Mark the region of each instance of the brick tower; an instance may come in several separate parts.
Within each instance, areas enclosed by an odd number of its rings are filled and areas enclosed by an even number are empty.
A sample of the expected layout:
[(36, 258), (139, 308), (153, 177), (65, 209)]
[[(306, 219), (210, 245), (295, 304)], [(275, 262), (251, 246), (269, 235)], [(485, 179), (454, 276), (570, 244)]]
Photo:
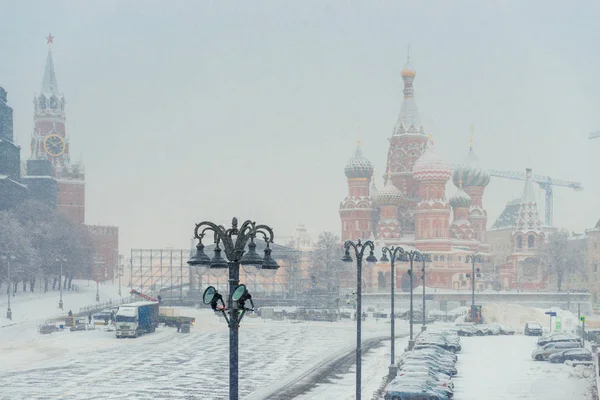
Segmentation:
[[(83, 224), (85, 220), (85, 179), (83, 166), (78, 163), (72, 163), (70, 157), (69, 140), (66, 131), (65, 99), (58, 89), (51, 48), (53, 42), (53, 38), (50, 34), (46, 40), (49, 47), (46, 62), (41, 91), (34, 99), (34, 129), (31, 140), (31, 160), (47, 160), (51, 162), (53, 176), (57, 181), (58, 187), (57, 210), (65, 214), (72, 220)], [(28, 175), (32, 175), (32, 171), (28, 171)]]
[(418, 193), (419, 201), (417, 206), (415, 243), (417, 248), (432, 251), (449, 251), (451, 247), (449, 223), (450, 215), (450, 206), (445, 195), (445, 185), (452, 175), (452, 167), (439, 156), (435, 150), (435, 147), (432, 142), (423, 155), (418, 159), (413, 168), (414, 179), (418, 182)]
[(413, 83), (416, 73), (411, 64), (409, 56), (402, 72), (402, 78), (404, 82), (404, 100), (392, 136), (389, 140), (390, 144), (386, 163), (390, 166), (392, 183), (401, 191), (405, 199), (404, 203), (399, 209), (399, 219), (404, 233), (415, 233), (415, 216), (418, 195), (417, 188), (412, 171), (416, 161), (420, 158), (427, 146), (427, 139), (424, 128), (421, 122), (415, 100)]
[(371, 237), (373, 233), (372, 219), (373, 213), (373, 207), (369, 189), (373, 172), (372, 164), (362, 154), (359, 142), (354, 155), (347, 163), (345, 167), (345, 174), (347, 178), (348, 186), (348, 194), (340, 205), (339, 211), (342, 222), (342, 241), (348, 240), (367, 239)]
[(471, 204), (469, 210), (469, 220), (474, 233), (474, 238), (481, 242), (480, 250), (487, 251), (488, 246), (487, 243), (487, 212), (483, 206), (483, 196), (485, 188), (489, 184), (491, 175), (488, 170), (484, 169), (480, 164), (478, 159), (473, 149), (472, 139), (471, 144), (467, 159), (462, 165), (454, 170), (453, 175), (453, 182), (458, 188), (461, 183), (464, 190), (471, 199)]

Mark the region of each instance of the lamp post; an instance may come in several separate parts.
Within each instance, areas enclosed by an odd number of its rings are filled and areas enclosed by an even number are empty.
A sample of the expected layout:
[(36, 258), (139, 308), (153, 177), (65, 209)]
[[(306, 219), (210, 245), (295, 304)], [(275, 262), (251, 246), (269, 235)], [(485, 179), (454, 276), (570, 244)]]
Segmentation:
[[(198, 241), (196, 253), (188, 260), (188, 264), (197, 268), (197, 272), (200, 276), (210, 269), (212, 276), (217, 276), (229, 271), (229, 286), (228, 303), (226, 308), (221, 295), (210, 285), (205, 291), (203, 297), (204, 303), (210, 304), (213, 310), (222, 313), (229, 327), (229, 400), (238, 400), (238, 331), (239, 325), (246, 311), (253, 311), (254, 306), (250, 294), (244, 285), (239, 283), (239, 269), (240, 263), (247, 274), (255, 274), (260, 272), (263, 277), (269, 278), (274, 276), (279, 266), (271, 256), (271, 250), (268, 244), (273, 243), (274, 236), (272, 228), (266, 225), (257, 225), (254, 221), (247, 220), (238, 228), (238, 219), (233, 217), (231, 229), (227, 229), (212, 222), (205, 221), (195, 225), (194, 236)], [(211, 260), (203, 251), (204, 247), (202, 240), (207, 232), (213, 232), (215, 245), (214, 256)], [(254, 240), (257, 235), (261, 235), (266, 243), (264, 259), (256, 253)], [(250, 301), (252, 308), (245, 308), (245, 301)], [(221, 256), (221, 249), (220, 244), (225, 252), (226, 259)], [(248, 253), (245, 249), (248, 244)]]
[(63, 257), (59, 257), (55, 260), (60, 263), (59, 284), (60, 297), (59, 302), (59, 307), (62, 311), (63, 309), (63, 287), (62, 283), (63, 267), (63, 262), (67, 262), (67, 259)]
[(11, 269), (11, 260), (16, 260), (16, 257), (7, 252), (6, 253), (6, 254), (2, 256), (2, 259), (7, 261), (7, 271), (8, 287), (7, 296), (8, 300), (7, 313), (6, 312), (7, 319), (12, 320), (12, 313), (10, 301), (11, 301), (11, 275), (10, 277)]
[(392, 246), (391, 248), (383, 246), (382, 251), (383, 254), (380, 260), (382, 262), (390, 262), (391, 272), (391, 359), (389, 369), (390, 376), (395, 376), (397, 369), (395, 361), (395, 289), (395, 261), (397, 257), (401, 257), (404, 253), (404, 250), (400, 247), (396, 247)]
[(117, 272), (118, 278), (118, 295), (120, 296), (122, 295), (121, 288), (121, 276), (123, 275), (124, 269), (123, 260), (124, 256), (123, 255), (119, 255), (118, 258)]
[(374, 264), (378, 261), (374, 254), (374, 245), (372, 241), (367, 241), (363, 244), (359, 238), (357, 243), (350, 240), (347, 240), (344, 245), (345, 253), (342, 259), (345, 262), (353, 262), (352, 258), (350, 255), (350, 248), (354, 249), (357, 265), (357, 305), (356, 312), (357, 330), (356, 359), (356, 393), (355, 400), (361, 400), (361, 319), (362, 315), (361, 306), (362, 280), (362, 260), (364, 255), (365, 249), (370, 248), (370, 253), (366, 258), (367, 264)]
[(466, 256), (465, 261), (467, 263), (472, 263), (472, 274), (466, 274), (466, 276), (471, 278), (472, 294), (471, 317), (471, 322), (475, 322), (476, 313), (475, 310), (475, 278), (477, 272), (477, 276), (480, 276), (480, 268), (475, 269), (475, 262), (483, 263), (483, 257), (477, 253)]
[(422, 268), (421, 270), (422, 274), (423, 298), (423, 305), (422, 309), (423, 317), (421, 332), (426, 331), (427, 327), (426, 326), (426, 292), (425, 287), (426, 283), (425, 270), (425, 263), (427, 262), (431, 262), (431, 259), (430, 254), (425, 253), (421, 253), (420, 259), (422, 262)]
[(406, 262), (407, 260), (409, 263), (409, 268), (408, 272), (410, 279), (410, 317), (409, 324), (410, 322), (409, 338), (408, 349), (412, 350), (414, 346), (413, 331), (413, 276), (413, 262), (418, 260), (421, 253), (417, 250), (412, 250), (408, 251), (404, 251), (401, 260)]

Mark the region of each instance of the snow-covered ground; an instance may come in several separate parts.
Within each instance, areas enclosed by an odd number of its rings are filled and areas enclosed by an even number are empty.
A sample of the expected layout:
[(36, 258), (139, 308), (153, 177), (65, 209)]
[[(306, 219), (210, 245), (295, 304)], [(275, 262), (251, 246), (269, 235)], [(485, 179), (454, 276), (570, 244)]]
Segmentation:
[(530, 355), (536, 347), (537, 337), (516, 336), (492, 336), (461, 338), (462, 349), (457, 366), (459, 373), (455, 380), (455, 400), (514, 400), (519, 399), (538, 400), (590, 400), (588, 388), (591, 384), (594, 372), (580, 367), (574, 368), (568, 365), (534, 361)]
[[(76, 332), (63, 331), (41, 336), (37, 331), (37, 325), (47, 319), (64, 315), (69, 310), (95, 303), (95, 285), (82, 283), (79, 293), (65, 292), (65, 311), (57, 308), (57, 292), (34, 295), (19, 293), (12, 301), (17, 322), (0, 328), (0, 399), (153, 399), (157, 398), (217, 400), (228, 398), (228, 331), (224, 322), (207, 309), (181, 308), (180, 315), (196, 316), (197, 322), (190, 334), (179, 334), (172, 328), (160, 327), (156, 332), (137, 339), (117, 340), (113, 333), (99, 326), (97, 330)], [(462, 339), (463, 349), (459, 356), (459, 375), (456, 379), (455, 400), (490, 399), (586, 399), (591, 378), (584, 378), (585, 372), (565, 365), (535, 362), (529, 358), (537, 339), (516, 335), (508, 337), (475, 337)], [(272, 321), (246, 317), (240, 330), (240, 398), (261, 399), (260, 392), (270, 388), (277, 388), (287, 381), (311, 371), (318, 364), (353, 350), (355, 342), (355, 322), (345, 321), (336, 323)], [(355, 370), (353, 365), (344, 372), (336, 373), (298, 397), (303, 400), (354, 399)], [(370, 398), (387, 372), (389, 361), (389, 340), (385, 340), (363, 355), (363, 398)], [(519, 306), (487, 305), (488, 316), (521, 331), (521, 320), (544, 319), (543, 311)], [(390, 321), (369, 319), (363, 325), (364, 339), (388, 336)], [(100, 286), (101, 300), (117, 299), (116, 285)], [(408, 333), (407, 322), (398, 320), (397, 334)], [(397, 357), (406, 345), (406, 339), (396, 339)], [(564, 313), (563, 326), (577, 317)], [(439, 329), (444, 325), (436, 323), (429, 330)]]
[[(96, 283), (92, 281), (82, 280), (75, 280), (72, 282), (78, 286), (79, 291), (63, 291), (63, 311), (58, 307), (60, 295), (58, 290), (44, 293), (39, 291), (39, 286), (35, 288), (36, 292), (30, 292), (24, 293), (20, 291), (11, 299), (12, 320), (6, 319), (6, 312), (8, 300), (4, 285), (2, 288), (0, 296), (0, 328), (9, 325), (30, 321), (43, 322), (44, 320), (63, 316), (66, 316), (70, 309), (76, 314), (81, 307), (96, 304)], [(101, 304), (110, 300), (117, 302), (120, 298), (118, 294), (118, 284), (107, 283), (98, 285), (98, 289)], [(124, 286), (121, 287), (123, 297), (128, 297), (128, 288)]]
[[(225, 399), (228, 392), (228, 333), (226, 325), (208, 309), (198, 310), (186, 308), (180, 314), (195, 316), (197, 321), (190, 334), (179, 334), (172, 328), (160, 327), (156, 332), (137, 339), (116, 339), (113, 332), (108, 332), (99, 326), (97, 330), (76, 332), (64, 331), (43, 335), (37, 334), (35, 321), (25, 322), (0, 329), (0, 399), (154, 399), (159, 398), (182, 399)], [(349, 321), (336, 323), (267, 321), (256, 318), (246, 318), (240, 330), (240, 395), (243, 399), (250, 393), (274, 383), (302, 370), (306, 370), (335, 353), (352, 348), (355, 338), (354, 322)], [(389, 322), (368, 320), (363, 325), (364, 338), (386, 336), (389, 332)], [(398, 333), (408, 330), (405, 322), (398, 322)], [(382, 378), (378, 372), (377, 382)]]

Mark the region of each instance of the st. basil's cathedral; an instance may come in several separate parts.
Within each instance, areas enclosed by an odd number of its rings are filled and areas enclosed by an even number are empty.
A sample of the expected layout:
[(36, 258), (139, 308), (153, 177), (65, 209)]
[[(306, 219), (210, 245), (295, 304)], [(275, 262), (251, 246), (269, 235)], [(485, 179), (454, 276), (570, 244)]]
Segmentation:
[[(383, 181), (380, 187), (373, 176), (373, 165), (362, 154), (359, 143), (354, 155), (344, 167), (348, 185), (348, 194), (340, 205), (340, 214), (342, 225), (342, 240), (373, 240), (378, 250), (384, 246), (399, 246), (407, 250), (415, 249), (430, 255), (431, 261), (426, 264), (426, 283), (429, 288), (464, 289), (470, 287), (471, 264), (466, 262), (466, 255), (477, 253), (483, 256), (484, 262), (478, 268), (490, 266), (493, 258), (487, 236), (487, 214), (483, 201), (485, 189), (490, 181), (490, 172), (481, 166), (475, 153), (472, 142), (463, 163), (454, 168), (436, 152), (436, 146), (422, 125), (414, 95), (414, 83), (416, 72), (409, 60), (402, 71), (404, 100), (391, 137)], [(390, 279), (390, 263), (379, 263), (373, 268), (363, 267), (364, 288), (376, 290), (388, 286)], [(397, 263), (397, 286), (406, 288), (408, 277), (406, 263)], [(508, 235), (514, 243), (515, 252), (519, 249), (518, 238), (528, 234), (515, 226)], [(530, 191), (533, 183), (529, 180), (525, 186), (522, 208), (532, 208)], [(456, 189), (449, 199), (446, 194), (446, 184), (451, 179)], [(539, 214), (528, 212), (533, 221), (532, 225), (539, 227)], [(419, 285), (421, 273), (413, 281), (414, 286)], [(485, 285), (483, 280), (475, 285)], [(506, 282), (508, 288), (512, 282)]]

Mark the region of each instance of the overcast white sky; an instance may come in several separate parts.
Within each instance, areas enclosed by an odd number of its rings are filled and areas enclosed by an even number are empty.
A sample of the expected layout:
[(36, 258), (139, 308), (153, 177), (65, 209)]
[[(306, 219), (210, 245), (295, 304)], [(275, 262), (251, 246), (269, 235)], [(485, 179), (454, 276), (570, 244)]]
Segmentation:
[[(50, 31), (55, 37), (53, 52), (58, 82), (67, 99), (67, 127), (75, 160), (81, 153), (87, 172), (86, 223), (120, 225), (122, 252), (141, 247), (188, 246), (194, 222), (205, 219), (228, 223), (232, 215), (273, 225), (277, 236), (291, 235), (300, 221), (316, 236), (322, 230), (340, 231), (338, 207), (347, 191), (343, 168), (360, 134), (365, 155), (374, 163), (378, 178), (384, 171), (389, 139), (403, 99), (401, 73), (409, 43), (416, 72), (415, 93), (422, 120), (434, 135), (438, 149), (450, 162), (461, 162), (468, 152), (470, 123), (475, 126), (475, 149), (483, 164), (493, 169), (522, 170), (530, 165), (536, 173), (583, 182), (586, 191), (578, 193), (566, 188), (555, 188), (555, 225), (576, 230), (592, 227), (600, 216), (596, 208), (600, 187), (596, 175), (600, 140), (587, 140), (589, 131), (600, 129), (600, 58), (598, 50), (600, 3), (545, 1), (225, 1), (0, 1), (0, 83), (9, 93), (9, 103), (14, 109), (15, 133), (23, 147), (22, 159), (28, 158), (28, 143), (32, 131), (33, 95), (40, 90), (47, 49), (45, 38)], [(507, 201), (521, 194), (522, 182), (493, 179), (484, 196), (491, 226)]]

